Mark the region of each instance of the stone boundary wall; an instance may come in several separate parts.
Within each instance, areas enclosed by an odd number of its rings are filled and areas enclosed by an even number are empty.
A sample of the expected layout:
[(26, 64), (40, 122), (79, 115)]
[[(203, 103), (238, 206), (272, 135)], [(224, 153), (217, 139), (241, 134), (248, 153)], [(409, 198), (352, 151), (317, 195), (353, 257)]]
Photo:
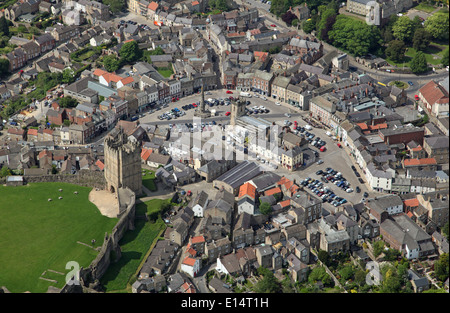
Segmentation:
[(79, 275), (82, 286), (66, 285), (62, 288), (61, 293), (65, 293), (80, 292), (86, 288), (89, 292), (98, 287), (98, 282), (105, 273), (112, 262), (116, 262), (121, 256), (121, 251), (119, 243), (126, 231), (134, 229), (135, 211), (135, 194), (130, 189), (126, 188), (120, 194), (118, 192), (119, 202), (126, 204), (126, 208), (120, 216), (118, 222), (114, 227), (110, 236), (106, 232), (103, 244), (96, 258), (91, 263), (88, 268), (80, 268)]
[(104, 189), (106, 182), (103, 172), (97, 171), (81, 170), (76, 174), (60, 174), (37, 176), (23, 176), (24, 180), (24, 183), (29, 183), (52, 182), (61, 182), (75, 184), (95, 188)]

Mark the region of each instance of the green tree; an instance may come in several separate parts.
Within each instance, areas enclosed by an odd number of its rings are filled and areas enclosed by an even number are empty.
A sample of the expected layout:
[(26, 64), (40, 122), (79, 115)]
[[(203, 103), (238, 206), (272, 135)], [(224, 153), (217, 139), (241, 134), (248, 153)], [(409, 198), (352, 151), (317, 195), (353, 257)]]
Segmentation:
[(425, 55), (423, 52), (420, 51), (416, 53), (416, 54), (413, 58), (410, 63), (410, 68), (413, 73), (417, 74), (426, 72), (428, 69), (428, 67)]
[(128, 42), (123, 44), (119, 51), (119, 54), (122, 60), (126, 62), (133, 62), (141, 58), (142, 54), (142, 51), (140, 50), (137, 42), (133, 40), (134, 41)]
[(354, 275), (355, 282), (361, 286), (363, 286), (365, 285), (367, 273), (365, 271), (361, 270), (357, 270)]
[(8, 59), (0, 58), (0, 77), (6, 76), (5, 75), (9, 73), (9, 68), (10, 64)]
[(77, 100), (73, 98), (69, 97), (64, 97), (59, 100), (59, 105), (63, 108), (72, 108), (77, 106), (78, 104)]
[(438, 261), (434, 264), (434, 268), (435, 274), (438, 280), (444, 282), (449, 276), (449, 255), (448, 253), (444, 253), (442, 254), (441, 254)]
[(262, 202), (259, 207), (261, 213), (265, 215), (269, 215), (272, 211), (272, 207), (271, 207), (270, 203), (266, 202)]
[(319, 250), (318, 255), (318, 259), (323, 263), (328, 266), (331, 264), (331, 258), (328, 252), (324, 250)]
[(399, 40), (406, 42), (411, 42), (412, 39), (414, 34), (414, 22), (407, 16), (401, 16), (395, 23), (392, 28), (393, 34), (394, 37)]
[(265, 268), (262, 267), (258, 268), (258, 274), (262, 275), (264, 277), (254, 286), (254, 291), (258, 293), (275, 293), (280, 292), (281, 288), (280, 284), (272, 272)]
[(73, 69), (67, 68), (63, 71), (62, 76), (62, 82), (68, 84), (73, 83), (75, 81), (75, 77)]
[(0, 19), (0, 36), (4, 36), (9, 37), (10, 33), (9, 32), (9, 26), (7, 21), (4, 15)]
[(375, 256), (376, 257), (377, 257), (383, 252), (384, 246), (384, 242), (381, 240), (374, 242), (373, 245), (373, 252)]
[(403, 61), (405, 54), (406, 50), (406, 46), (404, 42), (399, 40), (392, 40), (394, 41), (389, 42), (388, 46), (385, 51), (386, 56), (395, 62), (399, 62)]
[(314, 30), (316, 29), (316, 24), (318, 17), (317, 15), (314, 15), (311, 19), (304, 21), (302, 25), (302, 29), (307, 33), (309, 34), (310, 33)]
[(343, 279), (346, 281), (347, 281), (353, 278), (354, 274), (354, 270), (352, 266), (351, 265), (347, 265), (345, 266), (339, 270), (339, 273), (342, 279)]
[(338, 15), (331, 31), (327, 32), (330, 39), (334, 46), (342, 49), (355, 56), (364, 56), (371, 52), (375, 52), (381, 46), (382, 42), (380, 30), (375, 25), (368, 25), (364, 22), (352, 18), (344, 15)]
[(434, 39), (441, 40), (448, 40), (449, 36), (449, 15), (448, 13), (444, 14), (439, 12), (434, 14), (425, 21), (424, 26), (427, 31), (431, 34)]
[(331, 29), (333, 25), (336, 20), (336, 12), (332, 9), (325, 9), (322, 13), (320, 19), (317, 24), (316, 29), (320, 40), (328, 41), (328, 33)]
[(431, 35), (428, 31), (423, 28), (417, 28), (415, 32), (413, 38), (412, 43), (413, 41), (413, 48), (417, 51), (423, 51), (427, 48), (431, 41)]
[(0, 177), (4, 177), (9, 176), (12, 174), (10, 169), (6, 166), (3, 166), (0, 170)]
[(111, 12), (116, 13), (117, 13), (123, 10), (125, 6), (125, 1), (123, 0), (103, 0), (103, 4), (108, 5), (110, 8)]
[(117, 71), (120, 67), (120, 61), (116, 56), (112, 55), (108, 55), (104, 57), (103, 58), (103, 64), (105, 68), (108, 72), (113, 72)]
[[(449, 49), (448, 47), (444, 50), (443, 55), (443, 56), (441, 60), (443, 66), (449, 66)], [(448, 228), (448, 224), (447, 222), (447, 226)], [(447, 233), (448, 234), (448, 230)], [(448, 235), (446, 236), (448, 237)]]
[(310, 273), (308, 277), (308, 281), (310, 284), (314, 284), (319, 281), (321, 281), (324, 285), (328, 287), (332, 287), (334, 284), (332, 279), (328, 273), (326, 271), (324, 267), (320, 266), (316, 266)]

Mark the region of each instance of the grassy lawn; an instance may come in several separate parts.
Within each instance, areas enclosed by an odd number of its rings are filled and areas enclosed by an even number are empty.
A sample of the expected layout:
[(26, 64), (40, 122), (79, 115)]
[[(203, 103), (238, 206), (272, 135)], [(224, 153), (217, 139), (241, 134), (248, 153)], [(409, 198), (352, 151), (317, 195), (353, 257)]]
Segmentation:
[(173, 74), (173, 72), (172, 68), (166, 67), (158, 67), (157, 70), (163, 77), (168, 78)]
[(394, 85), (399, 88), (404, 89), (408, 88), (409, 85), (405, 82), (401, 81), (393, 81), (389, 83), (390, 86)]
[(433, 6), (425, 3), (421, 3), (415, 7), (414, 8), (414, 9), (418, 9), (417, 10), (429, 13), (433, 12), (433, 11), (437, 8)]
[(153, 199), (147, 202), (137, 204), (136, 209), (136, 215), (143, 215), (146, 211), (151, 219), (149, 223), (141, 219), (136, 219), (135, 225), (135, 229), (131, 231), (127, 231), (122, 239), (119, 243), (122, 251), (122, 258), (116, 263), (112, 263), (103, 277), (101, 281), (107, 292), (130, 292), (129, 288), (136, 277), (137, 271), (148, 255), (152, 245), (166, 227), (164, 221), (157, 216), (165, 204), (170, 204), (170, 200)]
[(121, 247), (122, 255), (119, 261), (111, 264), (101, 281), (107, 292), (129, 292), (128, 288), (133, 284), (129, 282), (134, 279), (140, 264), (144, 261), (148, 251), (152, 245), (152, 244), (159, 236), (161, 231), (165, 229), (165, 225), (162, 219), (159, 219), (154, 222), (146, 222), (143, 220), (136, 220), (134, 230), (126, 232), (123, 238), (119, 243)]
[(157, 191), (157, 188), (155, 182), (155, 173), (156, 172), (145, 169), (142, 169), (143, 176), (142, 177), (142, 182), (145, 187), (151, 191)]
[[(449, 46), (447, 44), (432, 42), (427, 48), (424, 52), (426, 59), (428, 63), (433, 65), (437, 65), (441, 64), (441, 60), (443, 56), (444, 50)], [(417, 52), (413, 47), (409, 47), (406, 52), (403, 62), (395, 62), (386, 57), (386, 59), (389, 64), (394, 65), (398, 67), (403, 67), (408, 68), (411, 61)], [(434, 57), (437, 56), (437, 58)]]
[[(87, 267), (97, 255), (96, 250), (76, 242), (79, 241), (90, 245), (92, 238), (96, 240), (95, 246), (101, 246), (106, 232), (110, 232), (116, 223), (118, 219), (102, 216), (96, 206), (87, 199), (91, 188), (61, 183), (40, 183), (25, 186), (13, 187), (0, 186), (0, 219), (2, 223), (0, 230), (0, 282), (12, 292), (46, 292), (49, 286), (62, 287), (65, 282), (65, 276), (71, 269), (65, 269), (66, 263), (70, 261), (77, 261), (81, 267)], [(38, 278), (45, 272), (44, 278), (56, 280), (57, 283), (49, 282)], [(48, 269), (63, 273), (63, 275), (47, 271)], [(76, 196), (73, 191), (79, 192)], [(50, 203), (47, 198), (53, 199)], [(64, 198), (59, 200), (59, 195)], [(59, 192), (60, 187), (63, 191)]]

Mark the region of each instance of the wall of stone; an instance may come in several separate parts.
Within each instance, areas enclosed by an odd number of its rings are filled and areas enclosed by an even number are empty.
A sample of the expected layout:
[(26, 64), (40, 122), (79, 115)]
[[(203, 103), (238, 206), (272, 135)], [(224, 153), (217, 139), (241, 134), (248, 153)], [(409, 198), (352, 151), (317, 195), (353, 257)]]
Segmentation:
[(106, 182), (103, 172), (97, 171), (81, 170), (74, 174), (61, 174), (38, 176), (24, 176), (24, 182), (27, 183), (53, 182), (61, 182), (75, 184), (95, 188), (104, 189)]
[[(82, 268), (80, 270), (80, 280), (82, 281), (82, 285), (87, 288), (92, 288), (92, 285), (97, 285), (95, 282), (100, 280), (107, 270), (111, 262), (117, 261), (121, 256), (121, 251), (119, 243), (126, 231), (134, 229), (135, 211), (135, 194), (129, 189), (127, 188), (118, 192), (119, 202), (122, 205), (126, 205), (126, 208), (120, 216), (119, 220), (113, 229), (110, 236), (106, 232), (103, 244), (97, 256), (86, 269)], [(72, 292), (73, 288), (68, 288), (66, 285), (61, 292)], [(110, 259), (114, 254), (114, 260)]]

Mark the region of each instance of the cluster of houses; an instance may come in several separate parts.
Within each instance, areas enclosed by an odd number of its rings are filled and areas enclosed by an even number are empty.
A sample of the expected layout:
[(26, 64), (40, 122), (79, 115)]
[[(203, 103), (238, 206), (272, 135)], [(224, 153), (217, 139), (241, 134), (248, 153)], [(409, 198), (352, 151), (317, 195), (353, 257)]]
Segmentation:
[[(163, 240), (158, 241), (142, 268), (136, 286), (136, 291), (147, 279), (163, 276), (167, 278), (175, 269), (191, 278), (195, 278), (204, 266), (213, 264), (218, 277), (229, 274), (238, 283), (253, 275), (260, 265), (275, 271), (285, 267), (294, 281), (306, 281), (311, 264), (318, 260), (312, 251), (324, 250), (331, 254), (342, 252), (351, 254), (357, 260), (370, 261), (370, 256), (359, 246), (365, 239), (376, 240), (381, 236), (389, 246), (400, 251), (404, 257), (410, 260), (421, 258), (435, 258), (442, 253), (448, 253), (448, 243), (436, 229), (448, 221), (449, 189), (418, 195), (386, 195), (368, 199), (362, 203), (341, 205), (334, 214), (322, 209), (322, 200), (303, 189), (293, 181), (272, 172), (247, 174), (231, 171), (235, 180), (240, 182), (236, 193), (220, 187), (215, 196), (203, 191), (193, 194), (188, 205), (178, 210), (170, 219), (171, 227), (167, 228)], [(272, 209), (271, 217), (260, 213), (259, 206), (265, 202), (269, 203)], [(209, 287), (213, 292), (230, 292), (229, 287), (217, 291), (217, 277), (210, 281)], [(189, 235), (195, 219), (200, 219), (194, 235)]]

